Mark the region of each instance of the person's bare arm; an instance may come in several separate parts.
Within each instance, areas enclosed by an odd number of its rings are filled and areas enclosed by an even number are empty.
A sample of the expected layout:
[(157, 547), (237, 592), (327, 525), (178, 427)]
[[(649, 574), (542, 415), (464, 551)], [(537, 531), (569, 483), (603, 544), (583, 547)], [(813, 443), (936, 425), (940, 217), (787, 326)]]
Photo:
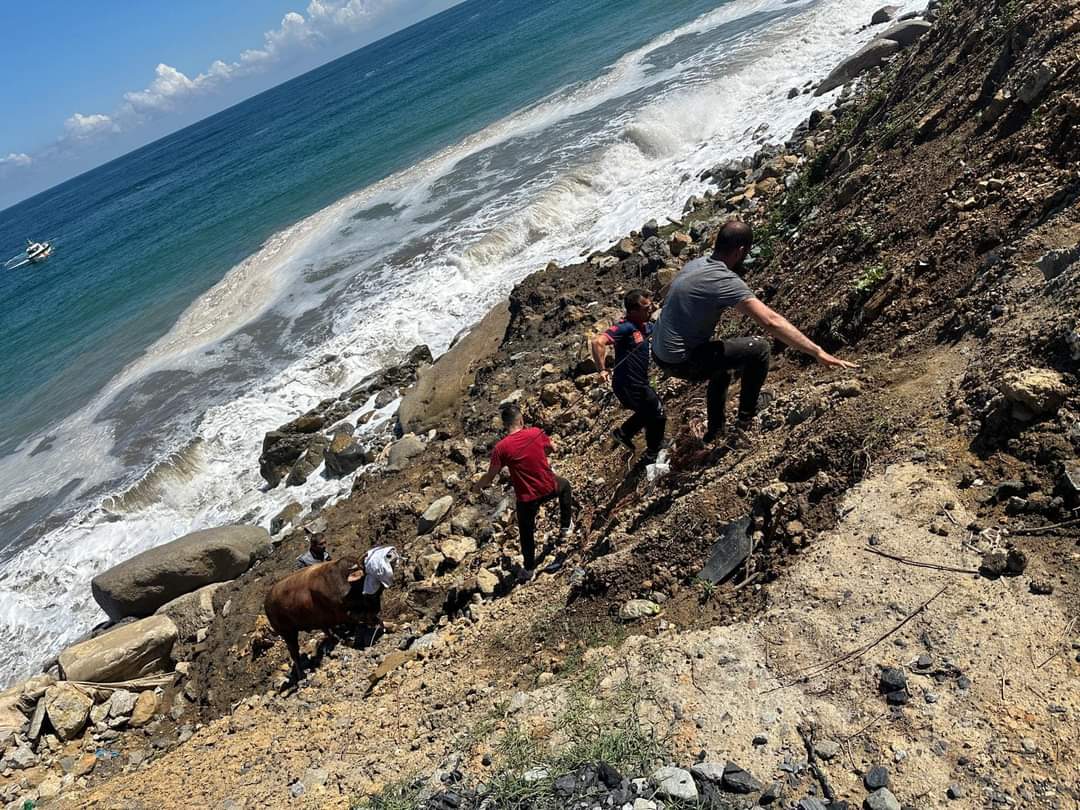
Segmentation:
[(766, 333), (793, 348), (812, 357), (818, 362), (826, 366), (844, 368), (858, 368), (856, 364), (838, 358), (827, 352), (807, 337), (783, 316), (773, 310), (754, 296), (738, 304), (734, 309), (758, 323)]
[(605, 333), (601, 333), (593, 338), (590, 343), (592, 357), (599, 373), (602, 381), (607, 382), (610, 375), (606, 367), (606, 361), (610, 340)]

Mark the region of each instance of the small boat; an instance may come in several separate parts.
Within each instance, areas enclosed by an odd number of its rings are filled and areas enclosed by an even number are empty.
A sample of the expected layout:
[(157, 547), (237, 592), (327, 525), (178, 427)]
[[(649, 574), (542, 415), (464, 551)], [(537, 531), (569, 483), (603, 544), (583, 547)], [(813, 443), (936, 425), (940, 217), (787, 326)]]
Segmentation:
[(34, 242), (27, 239), (27, 245), (23, 252), (9, 259), (4, 265), (5, 269), (11, 270), (19, 268), (27, 264), (38, 264), (43, 262), (51, 256), (53, 250), (53, 246), (51, 242)]

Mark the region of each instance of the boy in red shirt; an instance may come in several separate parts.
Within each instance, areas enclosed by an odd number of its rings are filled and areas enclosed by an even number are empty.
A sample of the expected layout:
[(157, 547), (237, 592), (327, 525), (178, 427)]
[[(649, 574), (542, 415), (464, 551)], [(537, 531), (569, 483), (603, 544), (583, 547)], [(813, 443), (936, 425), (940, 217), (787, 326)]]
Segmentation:
[(476, 483), (476, 488), (481, 490), (489, 486), (504, 467), (509, 470), (516, 497), (516, 506), (521, 548), (524, 559), (524, 570), (519, 578), (526, 582), (533, 577), (535, 569), (535, 525), (540, 505), (557, 497), (560, 509), (560, 539), (564, 541), (572, 534), (572, 492), (570, 483), (552, 472), (545, 451), (554, 448), (548, 436), (537, 427), (524, 428), (521, 411), (513, 404), (502, 407), (500, 415), (507, 435), (496, 444), (493, 450), (489, 469)]

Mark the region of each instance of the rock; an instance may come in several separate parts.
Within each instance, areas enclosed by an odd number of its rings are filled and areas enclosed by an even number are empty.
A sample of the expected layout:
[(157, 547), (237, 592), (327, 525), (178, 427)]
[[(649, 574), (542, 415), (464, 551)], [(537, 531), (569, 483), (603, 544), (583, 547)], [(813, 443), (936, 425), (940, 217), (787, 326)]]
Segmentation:
[(676, 232), (671, 235), (668, 245), (670, 253), (674, 256), (678, 256), (685, 250), (693, 244), (693, 240), (689, 234), (681, 232)]
[(640, 252), (646, 259), (646, 267), (647, 271), (654, 272), (664, 265), (670, 254), (666, 243), (659, 236), (653, 236), (643, 241)]
[(759, 798), (759, 803), (763, 805), (768, 805), (782, 798), (784, 794), (784, 782), (777, 780), (770, 783), (770, 785), (764, 790)]
[(138, 697), (136, 693), (122, 689), (114, 691), (108, 703), (108, 717), (127, 719), (132, 715)]
[(81, 756), (76, 761), (72, 770), (72, 774), (77, 778), (85, 776), (91, 773), (95, 767), (97, 762), (97, 758), (92, 752)]
[(1025, 553), (1017, 548), (1012, 548), (1007, 552), (1006, 559), (1006, 568), (1009, 574), (1016, 575), (1022, 574), (1027, 568), (1028, 561)]
[(1036, 266), (1043, 274), (1046, 281), (1052, 281), (1072, 265), (1080, 261), (1080, 246), (1069, 249), (1052, 250), (1046, 253), (1035, 262)]
[(1042, 580), (1034, 580), (1030, 583), (1029, 588), (1030, 592), (1035, 595), (1051, 595), (1054, 591), (1054, 587), (1052, 583)]
[(485, 518), (484, 514), (475, 507), (467, 505), (456, 510), (451, 519), (450, 528), (453, 534), (478, 537)]
[(291, 467), (285, 481), (286, 487), (300, 486), (304, 484), (310, 476), (323, 462), (325, 452), (331, 440), (321, 434), (311, 437), (306, 449)]
[(678, 275), (680, 268), (667, 266), (659, 269), (656, 275), (656, 282), (660, 289), (671, 284)]
[(888, 788), (883, 787), (870, 793), (864, 801), (864, 806), (869, 810), (901, 810), (900, 803)]
[(127, 624), (67, 648), (60, 653), (58, 661), (61, 672), (66, 679), (99, 683), (115, 682), (141, 677), (154, 672), (167, 670), (171, 664), (171, 652), (179, 633), (174, 622), (166, 616), (154, 616), (149, 618)]
[(476, 575), (477, 585), (481, 593), (489, 596), (494, 594), (499, 585), (499, 577), (487, 569), (480, 569)]
[(452, 507), (454, 500), (452, 496), (446, 495), (436, 500), (430, 504), (421, 516), (418, 523), (418, 534), (429, 534), (435, 527), (446, 515)]
[(337, 430), (323, 456), (327, 473), (332, 477), (342, 477), (353, 473), (360, 467), (373, 461), (372, 454), (355, 440), (351, 430)]
[(44, 700), (39, 699), (34, 710), (26, 736), (31, 742), (36, 742), (42, 734), (42, 728), (46, 714), (46, 705)]
[(141, 617), (148, 616), (170, 600), (209, 584), (231, 580), (243, 573), (256, 561), (257, 555), (270, 545), (270, 536), (265, 529), (255, 526), (235, 525), (195, 532), (144, 552), (94, 577), (91, 582), (93, 596), (102, 609), (114, 620), (129, 616)]
[(1021, 372), (1012, 372), (1006, 375), (1000, 385), (1001, 393), (1012, 406), (1012, 416), (1021, 421), (1030, 421), (1055, 415), (1069, 395), (1069, 388), (1061, 374), (1055, 370), (1040, 368), (1030, 368)]
[(643, 225), (641, 229), (641, 238), (646, 239), (660, 235), (659, 234), (659, 225), (655, 219), (651, 219)]
[(1017, 91), (1017, 96), (1025, 105), (1032, 106), (1040, 99), (1048, 86), (1056, 75), (1052, 67), (1043, 61), (1038, 64)]
[(135, 702), (134, 708), (129, 723), (130, 726), (137, 728), (147, 724), (154, 716), (158, 709), (159, 699), (157, 694), (153, 689), (140, 692)]
[(281, 510), (271, 519), (270, 526), (270, 533), (273, 535), (280, 533), (285, 527), (291, 524), (303, 512), (303, 507), (297, 501), (292, 501)]
[(658, 615), (661, 611), (660, 606), (652, 601), (644, 599), (632, 599), (625, 603), (620, 609), (619, 616), (621, 620), (627, 622), (634, 621)]
[(729, 792), (740, 794), (747, 794), (762, 790), (763, 785), (747, 772), (729, 760), (723, 770), (722, 787)]
[(438, 550), (422, 555), (417, 559), (417, 565), (423, 579), (431, 579), (437, 574), (438, 570), (446, 560), (446, 556)]
[(43, 696), (49, 721), (59, 738), (66, 741), (74, 738), (82, 731), (89, 717), (94, 701), (87, 693), (72, 684), (61, 682), (49, 687)]
[(988, 552), (984, 555), (980, 565), (979, 572), (983, 577), (994, 579), (1000, 577), (1006, 573), (1008, 567), (1007, 554), (1003, 551), (998, 550)]
[(0, 751), (6, 738), (18, 734), (26, 723), (27, 719), (20, 707), (20, 702), (23, 691), (23, 684), (20, 683), (0, 693)]
[(915, 42), (932, 28), (932, 24), (923, 20), (914, 19), (898, 22), (880, 34), (878, 38), (892, 40), (906, 48)]
[(387, 469), (392, 471), (404, 469), (409, 464), (410, 460), (422, 453), (424, 449), (424, 442), (414, 434), (409, 433), (389, 446)]
[(12, 749), (5, 753), (4, 760), (13, 770), (22, 770), (30, 768), (37, 764), (38, 758), (30, 748), (22, 744), (18, 744)]
[(957, 800), (964, 797), (966, 793), (962, 786), (957, 783), (951, 783), (946, 790), (947, 796), (950, 800)]
[(445, 557), (454, 563), (459, 564), (470, 554), (476, 552), (478, 546), (475, 538), (463, 537), (456, 537), (452, 536), (442, 541), (440, 549)]
[(839, 743), (833, 740), (824, 739), (822, 740), (815, 740), (813, 748), (815, 755), (823, 760), (827, 761), (833, 759), (839, 754), (841, 749)]
[(43, 778), (37, 786), (39, 799), (48, 800), (55, 798), (61, 793), (63, 786), (61, 778), (54, 774), (49, 774)]
[(882, 766), (874, 766), (865, 773), (863, 779), (864, 785), (868, 791), (872, 791), (889, 786), (889, 774), (887, 769)]
[(693, 802), (698, 801), (698, 790), (690, 773), (683, 769), (670, 766), (666, 766), (658, 769), (652, 774), (651, 779), (655, 786), (660, 797), (682, 801)]
[(879, 688), (881, 692), (886, 694), (890, 692), (907, 688), (906, 676), (902, 669), (895, 667), (886, 667), (881, 670), (879, 684)]
[(988, 125), (993, 123), (999, 119), (1005, 112), (1011, 104), (1013, 99), (1012, 94), (1008, 91), (1003, 89), (997, 91), (987, 106), (980, 115), (983, 122)]
[(219, 582), (204, 587), (170, 601), (155, 611), (155, 615), (168, 616), (177, 627), (179, 638), (187, 639), (192, 637), (198, 628), (209, 625), (215, 614), (213, 603), (214, 594), (227, 583)]
[(797, 806), (798, 810), (827, 810), (824, 804), (817, 798), (808, 796), (800, 800)]
[(899, 11), (899, 7), (894, 5), (886, 5), (875, 11), (871, 18), (870, 25), (877, 25), (886, 23), (895, 19)]
[(311, 441), (311, 436), (305, 433), (289, 432), (281, 430), (274, 430), (265, 434), (259, 461), (260, 474), (272, 488), (277, 486), (295, 463), (304, 453)]
[(612, 252), (619, 258), (624, 260), (636, 252), (637, 248), (635, 241), (632, 238), (626, 237), (617, 242), (613, 247)]
[(889, 39), (875, 39), (838, 65), (815, 90), (815, 96), (820, 96), (856, 78), (872, 68), (879, 67), (901, 49), (901, 45), (896, 41)]

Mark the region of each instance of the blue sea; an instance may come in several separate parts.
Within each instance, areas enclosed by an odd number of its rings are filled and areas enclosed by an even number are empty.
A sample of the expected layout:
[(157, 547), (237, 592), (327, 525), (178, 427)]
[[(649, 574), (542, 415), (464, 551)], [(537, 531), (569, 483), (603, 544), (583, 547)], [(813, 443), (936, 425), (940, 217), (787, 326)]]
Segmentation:
[(705, 188), (696, 175), (722, 158), (745, 154), (764, 140), (782, 140), (821, 101), (787, 92), (822, 76), (873, 33), (860, 30), (881, 0), (471, 0), (0, 212), (0, 259), (19, 251), (27, 238), (55, 240), (55, 254), (47, 263), (0, 274), (0, 684), (26, 674), (103, 618), (90, 596), (90, 577), (134, 554), (195, 529), (243, 520), (265, 524), (286, 502), (341, 498), (352, 483), (314, 477), (303, 487), (265, 491), (256, 465), (262, 434), (422, 342), (438, 354), (526, 274), (614, 240), (651, 217), (678, 216), (687, 197)]

